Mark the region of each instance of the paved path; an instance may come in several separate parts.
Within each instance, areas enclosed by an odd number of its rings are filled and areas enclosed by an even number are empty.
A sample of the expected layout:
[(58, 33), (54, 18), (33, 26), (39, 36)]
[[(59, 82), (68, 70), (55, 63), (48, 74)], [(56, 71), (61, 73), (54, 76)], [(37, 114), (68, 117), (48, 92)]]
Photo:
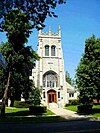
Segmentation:
[(49, 110), (50, 110), (56, 114), (58, 116), (60, 116), (66, 119), (76, 119), (83, 118), (87, 118), (87, 116), (85, 115), (80, 115), (73, 111), (68, 110), (61, 108), (49, 108)]

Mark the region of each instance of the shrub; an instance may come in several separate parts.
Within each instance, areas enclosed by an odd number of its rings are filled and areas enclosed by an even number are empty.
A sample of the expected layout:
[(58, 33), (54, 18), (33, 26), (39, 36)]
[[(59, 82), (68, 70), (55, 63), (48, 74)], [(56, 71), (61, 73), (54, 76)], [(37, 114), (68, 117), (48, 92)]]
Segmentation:
[(78, 99), (71, 99), (70, 98), (69, 103), (68, 103), (64, 106), (74, 105), (78, 105)]
[(73, 100), (69, 100), (70, 105), (78, 105), (78, 99), (71, 99)]
[(40, 105), (41, 101), (41, 98), (40, 89), (37, 87), (33, 89), (31, 93), (30, 91), (29, 98), (28, 100), (32, 103), (34, 104), (32, 105)]
[(27, 108), (32, 105), (32, 103), (31, 105), (29, 101), (14, 101), (14, 107), (19, 108)]
[(78, 112), (81, 113), (91, 113), (92, 111), (92, 109), (93, 105), (78, 105)]
[(29, 109), (30, 112), (33, 113), (45, 113), (47, 109), (47, 107), (45, 106), (30, 106)]

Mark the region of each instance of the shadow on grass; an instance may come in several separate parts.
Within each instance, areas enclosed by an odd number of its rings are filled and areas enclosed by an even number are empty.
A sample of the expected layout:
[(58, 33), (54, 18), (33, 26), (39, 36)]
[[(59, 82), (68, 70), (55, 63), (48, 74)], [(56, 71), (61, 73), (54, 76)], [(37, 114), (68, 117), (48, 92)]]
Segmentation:
[(6, 113), (6, 116), (32, 116), (30, 115), (38, 116), (42, 116), (46, 114), (47, 113), (33, 113), (28, 110), (24, 110), (26, 111), (20, 111), (8, 113)]
[(47, 122), (45, 123), (50, 122), (60, 122), (64, 120), (65, 120), (65, 119), (59, 116), (43, 116), (37, 115), (36, 117), (32, 116), (28, 117), (28, 116), (23, 117), (25, 116), (8, 116), (10, 117), (6, 116), (6, 117), (1, 119), (0, 117), (0, 123), (40, 123)]
[(64, 120), (65, 119), (59, 116), (56, 116), (53, 114), (49, 116), (48, 117), (49, 113), (48, 115), (48, 110), (44, 113), (33, 113), (28, 110), (21, 110), (16, 112), (12, 112), (6, 113), (6, 114), (5, 118), (0, 118), (0, 123), (26, 123), (41, 122), (39, 123), (44, 122), (56, 122)]

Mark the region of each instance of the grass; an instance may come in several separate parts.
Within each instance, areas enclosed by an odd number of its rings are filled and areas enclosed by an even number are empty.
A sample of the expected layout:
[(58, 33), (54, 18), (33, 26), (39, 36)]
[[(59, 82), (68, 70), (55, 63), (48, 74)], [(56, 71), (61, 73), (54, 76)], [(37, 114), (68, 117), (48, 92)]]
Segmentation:
[(20, 110), (20, 112), (25, 111), (29, 111), (29, 109), (27, 108), (20, 108), (10, 107), (6, 107), (6, 111), (5, 109), (6, 114), (8, 114), (13, 113), (11, 114), (19, 112)]
[[(46, 113), (38, 114), (36, 114), (30, 113), (28, 108), (15, 108), (7, 107), (6, 110), (6, 117), (2, 119), (0, 117), (0, 123), (26, 123), (41, 122), (58, 122), (64, 120), (64, 118), (57, 116), (53, 115), (55, 114), (49, 110), (46, 111)], [(100, 118), (100, 105), (94, 105), (93, 108), (93, 110), (91, 114), (89, 115), (96, 118)], [(77, 106), (75, 105), (69, 105), (71, 106), (67, 106), (66, 109), (77, 112)]]
[(93, 108), (93, 113), (89, 115), (96, 118), (100, 118), (100, 105), (94, 105)]
[(64, 108), (66, 109), (77, 112), (77, 106), (75, 105), (70, 105)]
[[(94, 105), (93, 108), (92, 112), (90, 113), (92, 114), (88, 114), (91, 116), (96, 118), (100, 118), (100, 105)], [(66, 109), (77, 112), (77, 105), (70, 105), (66, 107), (64, 108)]]
[(47, 109), (46, 113), (36, 114), (30, 112), (29, 109), (30, 108), (16, 108), (12, 107), (14, 108), (8, 107), (6, 107), (5, 113), (6, 111), (6, 116), (24, 116), (37, 115), (46, 116), (50, 115), (54, 115), (54, 113)]
[(5, 111), (6, 111), (6, 117), (1, 119), (0, 117), (0, 123), (25, 123), (29, 122), (27, 123), (38, 122), (55, 122), (64, 120), (65, 119), (58, 116), (55, 116), (54, 113), (47, 109), (46, 113), (38, 114), (36, 114), (30, 113), (28, 108), (15, 108), (7, 107)]

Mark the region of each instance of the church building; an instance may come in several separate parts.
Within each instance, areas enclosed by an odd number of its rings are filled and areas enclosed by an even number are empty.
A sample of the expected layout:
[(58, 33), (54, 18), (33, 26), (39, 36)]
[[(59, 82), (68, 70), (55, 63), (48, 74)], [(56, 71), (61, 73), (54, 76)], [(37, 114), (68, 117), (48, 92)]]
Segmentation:
[(38, 55), (40, 56), (40, 60), (36, 63), (36, 67), (32, 70), (32, 76), (29, 77), (34, 81), (36, 87), (39, 87), (41, 91), (41, 103), (49, 107), (53, 106), (60, 107), (64, 107), (65, 104), (68, 103), (69, 96), (67, 90), (68, 92), (68, 89), (73, 90), (72, 86), (69, 85), (65, 80), (64, 63), (62, 47), (61, 38), (61, 30), (59, 25), (58, 28), (58, 32), (54, 33), (49, 29), (49, 32), (43, 32), (40, 30), (38, 34)]

